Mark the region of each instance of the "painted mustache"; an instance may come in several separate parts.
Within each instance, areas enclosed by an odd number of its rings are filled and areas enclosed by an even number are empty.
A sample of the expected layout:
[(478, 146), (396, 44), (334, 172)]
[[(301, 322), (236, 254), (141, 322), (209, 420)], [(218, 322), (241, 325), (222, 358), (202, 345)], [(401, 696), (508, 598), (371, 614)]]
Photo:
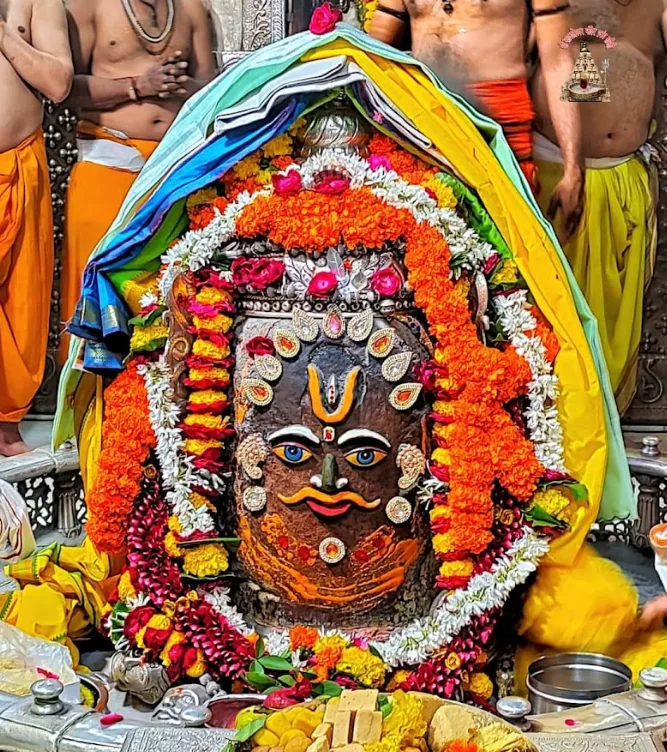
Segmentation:
[(287, 505), (295, 505), (305, 501), (313, 511), (323, 516), (330, 517), (340, 516), (348, 511), (353, 504), (361, 509), (370, 510), (375, 509), (382, 503), (380, 498), (370, 502), (358, 494), (351, 492), (342, 492), (332, 495), (327, 494), (311, 487), (304, 487), (291, 496), (278, 495), (279, 499)]

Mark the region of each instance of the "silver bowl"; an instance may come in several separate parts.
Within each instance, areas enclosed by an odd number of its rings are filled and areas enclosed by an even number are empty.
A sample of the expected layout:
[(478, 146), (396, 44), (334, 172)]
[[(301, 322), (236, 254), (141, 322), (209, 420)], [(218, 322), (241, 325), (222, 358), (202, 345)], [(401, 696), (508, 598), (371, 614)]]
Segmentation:
[(584, 653), (564, 653), (538, 659), (529, 666), (527, 684), (533, 714), (555, 712), (574, 708), (589, 704), (602, 697), (621, 692), (628, 691), (631, 687), (632, 671), (620, 662), (603, 655)]

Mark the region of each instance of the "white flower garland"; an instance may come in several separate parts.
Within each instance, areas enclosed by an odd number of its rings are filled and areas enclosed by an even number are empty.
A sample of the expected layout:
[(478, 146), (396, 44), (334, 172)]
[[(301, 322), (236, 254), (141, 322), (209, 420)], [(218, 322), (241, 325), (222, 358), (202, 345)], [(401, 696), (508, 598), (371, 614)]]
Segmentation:
[(527, 361), (532, 373), (532, 379), (528, 386), (528, 396), (529, 406), (525, 412), (530, 438), (533, 443), (536, 457), (547, 469), (563, 473), (567, 472), (564, 460), (563, 435), (556, 404), (559, 393), (558, 380), (546, 356), (546, 348), (539, 337), (525, 334), (535, 330), (537, 322), (530, 310), (525, 289), (506, 296), (494, 296), (493, 304), (497, 314), (499, 325), (519, 355)]
[[(290, 165), (282, 175), (295, 171), (300, 175), (304, 188), (312, 188), (318, 175), (325, 170), (341, 168), (349, 175), (351, 188), (369, 187), (376, 196), (393, 207), (410, 211), (418, 223), (426, 222), (436, 228), (447, 241), (453, 259), (460, 266), (471, 269), (479, 269), (494, 252), (492, 246), (483, 240), (451, 209), (441, 208), (422, 186), (410, 184), (393, 171), (383, 167), (372, 169), (367, 160), (355, 155), (340, 154), (330, 149), (308, 157), (301, 165)], [(234, 237), (236, 220), (246, 207), (261, 196), (269, 196), (274, 192), (271, 185), (252, 194), (243, 191), (222, 213), (216, 209), (214, 219), (203, 229), (189, 231), (161, 257), (166, 267), (159, 282), (162, 295), (165, 300), (179, 271), (184, 268), (195, 271), (207, 266), (225, 243)], [(228, 258), (234, 258), (239, 252), (227, 253)]]
[[(536, 569), (538, 561), (549, 550), (548, 542), (526, 527), (522, 537), (494, 563), (491, 571), (473, 577), (465, 588), (448, 596), (438, 595), (432, 615), (418, 619), (395, 632), (385, 641), (371, 642), (390, 667), (419, 664), (444, 647), (476, 616), (503, 605), (510, 593)], [(379, 198), (391, 206), (409, 210), (418, 223), (426, 222), (437, 229), (447, 241), (454, 264), (472, 271), (481, 269), (494, 250), (452, 210), (439, 207), (423, 187), (409, 184), (394, 171), (382, 167), (374, 169), (361, 157), (327, 151), (312, 156), (299, 165), (291, 165), (284, 174), (297, 170), (305, 188), (312, 188), (319, 173), (334, 167), (342, 168), (350, 177), (351, 189), (367, 186)], [(494, 303), (501, 327), (517, 351), (529, 364), (533, 377), (528, 387), (529, 406), (526, 415), (537, 458), (549, 469), (564, 471), (562, 432), (554, 402), (558, 395), (558, 382), (547, 360), (545, 346), (538, 337), (525, 334), (535, 329), (536, 321), (526, 306), (526, 291), (521, 291), (508, 296), (495, 296)], [(179, 410), (173, 403), (167, 363), (163, 355), (156, 363), (142, 367), (149, 399), (151, 420), (158, 443), (157, 451), (169, 501), (185, 532), (214, 529), (212, 517), (206, 508), (195, 508), (189, 500), (194, 485), (209, 487), (216, 479), (197, 471), (183, 450), (183, 436), (178, 428)], [(204, 229), (188, 232), (163, 255), (165, 267), (160, 280), (160, 291), (165, 301), (178, 274), (184, 268), (195, 272), (208, 265), (235, 233), (236, 219), (247, 206), (261, 196), (271, 196), (272, 186), (251, 194), (244, 192), (221, 213), (216, 208), (214, 219)], [(219, 588), (204, 596), (229, 623), (245, 635), (253, 631), (231, 603), (227, 589)], [(266, 636), (268, 651), (275, 655), (289, 650), (289, 631), (276, 629)], [(428, 503), (435, 488), (425, 487), (423, 502)], [(238, 256), (239, 251), (227, 251), (229, 259)], [(347, 640), (349, 636), (342, 632), (334, 632)]]
[[(526, 526), (522, 536), (501, 556), (495, 561), (490, 571), (473, 576), (466, 587), (451, 594), (441, 594), (435, 599), (431, 615), (416, 619), (396, 631), (386, 640), (374, 640), (369, 643), (390, 667), (413, 666), (423, 662), (442, 649), (476, 617), (493, 609), (501, 608), (515, 588), (524, 583), (535, 570), (540, 559), (549, 549), (548, 542)], [(217, 612), (226, 618), (228, 622), (246, 635), (253, 631), (230, 601), (228, 591), (219, 587), (215, 597), (210, 594), (205, 596)], [(266, 651), (274, 655), (280, 655), (290, 649), (289, 630), (271, 630), (265, 637)], [(326, 630), (325, 636), (339, 636), (349, 643), (351, 635), (339, 630)]]
[(166, 499), (181, 525), (181, 534), (186, 537), (198, 531), (207, 533), (215, 531), (215, 523), (207, 506), (194, 507), (190, 499), (194, 487), (211, 488), (211, 484), (206, 476), (194, 467), (190, 458), (183, 448), (184, 442), (182, 433), (178, 426), (181, 411), (174, 399), (174, 395), (170, 379), (171, 373), (164, 353), (156, 362), (140, 365), (137, 370), (144, 377), (149, 407), (149, 415), (152, 427), (156, 437), (156, 453), (161, 472), (162, 482), (167, 491)]

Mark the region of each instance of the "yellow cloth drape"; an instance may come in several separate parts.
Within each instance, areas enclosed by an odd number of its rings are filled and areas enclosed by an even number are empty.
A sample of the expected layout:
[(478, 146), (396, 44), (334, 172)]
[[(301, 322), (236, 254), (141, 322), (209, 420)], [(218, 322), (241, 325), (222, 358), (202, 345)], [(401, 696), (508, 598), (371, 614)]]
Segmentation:
[(555, 541), (545, 563), (565, 565), (575, 560), (597, 515), (603, 487), (607, 456), (605, 423), (601, 390), (594, 362), (565, 277), (563, 268), (552, 242), (524, 199), (510, 180), (477, 128), (464, 112), (436, 89), (425, 74), (416, 67), (398, 66), (385, 59), (367, 53), (340, 40), (336, 40), (325, 47), (310, 51), (301, 59), (310, 60), (327, 58), (337, 54), (353, 59), (385, 94), (447, 158), (461, 178), (475, 190), (513, 253), (519, 269), (538, 305), (553, 327), (562, 348), (554, 367), (561, 384), (559, 413), (563, 429), (566, 464), (571, 473), (588, 487), (589, 499), (577, 507), (573, 515), (571, 530)]
[[(562, 347), (554, 368), (562, 386), (558, 412), (563, 430), (566, 463), (571, 473), (587, 486), (590, 499), (574, 508), (568, 532), (554, 541), (550, 552), (540, 565), (538, 579), (529, 591), (520, 633), (533, 644), (518, 655), (519, 665), (527, 656), (565, 649), (579, 650), (596, 646), (630, 661), (635, 671), (667, 654), (666, 632), (637, 637), (633, 631), (637, 600), (634, 588), (615, 565), (595, 555), (584, 541), (598, 513), (607, 459), (606, 434), (601, 390), (595, 366), (565, 276), (563, 266), (548, 236), (470, 119), (444, 96), (436, 91), (422, 72), (415, 68), (399, 67), (338, 40), (324, 48), (307, 53), (305, 61), (342, 53), (355, 61), (394, 104), (443, 152), (461, 178), (476, 191), (508, 245), (536, 302), (552, 326)], [(633, 649), (628, 648), (628, 639), (634, 640)]]
[[(598, 322), (600, 336), (620, 414), (628, 408), (636, 390), (639, 345), (641, 333), (644, 290), (652, 278), (657, 240), (657, 231), (654, 200), (651, 182), (656, 177), (653, 165), (650, 174), (645, 163), (637, 156), (619, 165), (607, 168), (586, 168), (584, 214), (575, 236), (563, 247), (576, 278)], [(544, 211), (554, 187), (562, 176), (562, 164), (538, 160), (540, 187), (539, 203)]]
[(525, 679), (529, 664), (542, 655), (560, 652), (592, 652), (605, 654), (617, 658), (630, 667), (635, 679), (643, 668), (653, 666), (667, 654), (667, 630), (645, 633), (637, 632), (635, 625), (638, 599), (636, 590), (614, 563), (599, 556), (590, 546), (585, 545), (572, 567), (540, 567), (536, 583), (529, 589), (524, 606), (520, 632), (525, 641), (517, 650), (515, 670), (518, 692), (525, 692)]
[(14, 149), (0, 153), (0, 422), (20, 422), (27, 411), (42, 381), (46, 360), (54, 254), (50, 183), (43, 134), (39, 132), (25, 140)]
[(116, 585), (120, 562), (98, 552), (87, 538), (80, 547), (67, 547), (55, 544), (46, 547), (28, 559), (5, 568), (5, 573), (19, 583), (21, 590), (0, 595), (0, 619), (34, 636), (66, 644), (72, 653), (74, 667), (78, 665), (79, 655), (73, 641), (85, 635), (91, 626), (98, 626), (107, 604), (107, 599)]

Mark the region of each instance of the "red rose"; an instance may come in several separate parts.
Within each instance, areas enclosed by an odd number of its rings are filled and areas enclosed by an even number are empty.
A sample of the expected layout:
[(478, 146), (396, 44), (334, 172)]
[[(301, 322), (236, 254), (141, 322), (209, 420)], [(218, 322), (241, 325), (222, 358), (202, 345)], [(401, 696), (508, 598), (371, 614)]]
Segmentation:
[(338, 282), (336, 275), (330, 271), (323, 271), (321, 272), (317, 272), (311, 279), (306, 292), (313, 297), (327, 297), (337, 288)]
[(251, 357), (267, 355), (275, 355), (275, 347), (273, 342), (270, 338), (261, 336), (255, 336), (246, 342), (246, 351)]
[(253, 264), (254, 260), (246, 257), (241, 257), (236, 259), (232, 262), (231, 267), (233, 282), (235, 286), (245, 286), (250, 284), (252, 277), (251, 275), (254, 267)]
[(324, 194), (335, 195), (342, 193), (350, 187), (350, 181), (347, 177), (342, 177), (332, 174), (321, 177), (314, 186), (314, 191)]
[(302, 188), (302, 180), (300, 175), (297, 170), (291, 169), (285, 174), (276, 174), (272, 175), (272, 182), (275, 192), (279, 195), (283, 196), (299, 192)]
[(281, 280), (285, 270), (284, 262), (274, 259), (260, 259), (254, 271), (254, 275), (251, 283), (254, 289), (259, 290), (264, 290), (269, 286)]
[(149, 606), (143, 606), (135, 609), (128, 614), (125, 620), (123, 631), (128, 640), (134, 641), (137, 633), (144, 627), (155, 613), (154, 609)]
[(391, 297), (396, 295), (402, 287), (403, 281), (399, 274), (393, 266), (378, 269), (373, 275), (370, 281), (371, 288), (382, 297)]
[(275, 259), (241, 257), (232, 262), (231, 269), (233, 277), (233, 281), (236, 286), (249, 286), (258, 291), (263, 290), (282, 279), (285, 267), (283, 262)]
[(171, 629), (156, 629), (148, 627), (144, 634), (144, 643), (147, 648), (154, 651), (160, 650), (165, 644), (171, 632)]
[(333, 31), (337, 23), (342, 20), (343, 16), (342, 12), (338, 9), (333, 9), (329, 2), (325, 2), (320, 6), (315, 9), (311, 17), (309, 29), (313, 34), (322, 35)]

